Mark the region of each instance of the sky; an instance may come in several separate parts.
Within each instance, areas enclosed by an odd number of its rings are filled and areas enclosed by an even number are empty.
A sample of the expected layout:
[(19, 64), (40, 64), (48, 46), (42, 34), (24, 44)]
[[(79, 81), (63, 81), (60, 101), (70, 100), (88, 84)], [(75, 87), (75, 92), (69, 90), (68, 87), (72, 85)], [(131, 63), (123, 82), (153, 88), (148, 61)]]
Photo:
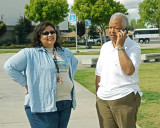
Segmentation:
[(3, 20), (4, 21), (6, 25), (15, 25), (20, 16), (23, 16), (25, 8), (24, 10), (24, 8), (25, 4), (29, 4), (30, 0), (0, 0), (0, 20)]
[[(138, 12), (138, 5), (141, 1), (142, 2), (144, 1), (142, 0), (114, 0), (118, 2), (119, 1), (121, 2), (119, 3), (122, 3), (128, 10), (129, 16), (128, 17), (129, 19), (133, 19), (133, 18), (137, 20), (138, 19), (140, 18)], [(74, 0), (67, 0), (69, 5), (72, 6), (74, 2)]]

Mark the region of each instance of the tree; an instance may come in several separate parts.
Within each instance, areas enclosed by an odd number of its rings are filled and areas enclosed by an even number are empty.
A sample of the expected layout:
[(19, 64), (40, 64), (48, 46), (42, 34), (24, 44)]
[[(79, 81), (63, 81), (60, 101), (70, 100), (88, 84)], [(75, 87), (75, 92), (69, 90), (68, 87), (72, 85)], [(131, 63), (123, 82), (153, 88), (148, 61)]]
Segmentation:
[(156, 26), (154, 27), (160, 28), (160, 1), (158, 0), (145, 0), (141, 3), (139, 3), (139, 14), (142, 21), (143, 21), (149, 25)]
[(75, 31), (75, 25), (71, 25), (69, 22), (69, 32)]
[(111, 15), (117, 12), (121, 12), (127, 14), (127, 10), (122, 3), (121, 5), (120, 2), (116, 2), (113, 0), (74, 0), (74, 6), (73, 4), (72, 9), (77, 16), (79, 21), (85, 21), (83, 20), (87, 19), (91, 20), (92, 24), (95, 25), (99, 26), (99, 29), (98, 29), (100, 33), (104, 33), (104, 35), (106, 35), (105, 30), (108, 26), (108, 25)]
[(85, 34), (85, 23), (83, 22), (78, 21), (77, 24), (77, 34), (80, 38), (81, 37)]
[(140, 19), (139, 18), (136, 22), (136, 19), (131, 19), (129, 23), (129, 30), (139, 29), (138, 28), (140, 29), (141, 28), (148, 28), (144, 25), (146, 24)]
[(6, 26), (3, 22), (4, 21), (0, 21), (0, 36), (1, 36), (7, 31), (7, 27)]
[(140, 19), (138, 19), (137, 22), (137, 28), (148, 28), (145, 26), (145, 22)]
[(132, 30), (137, 29), (140, 28), (138, 29), (144, 28), (148, 28), (144, 25), (146, 24), (140, 19), (139, 18), (136, 22), (136, 19), (131, 19), (129, 22), (129, 28), (127, 29), (134, 31)]
[(15, 27), (16, 32), (18, 39), (18, 44), (22, 44), (29, 43), (31, 42), (28, 42), (27, 37), (29, 34), (29, 33), (33, 31), (34, 27), (31, 22), (30, 20), (26, 19), (26, 18), (21, 16), (18, 21)]
[(137, 23), (136, 19), (131, 19), (129, 23), (129, 30), (133, 30), (137, 28)]
[(95, 38), (99, 36), (99, 33), (97, 31), (97, 26), (93, 25), (92, 24), (89, 28), (88, 36), (89, 34), (90, 36), (93, 40), (93, 42)]
[(35, 22), (48, 20), (49, 21), (50, 21), (56, 25), (57, 25), (61, 22), (64, 21), (64, 18), (67, 17), (69, 11), (68, 6), (68, 4), (66, 0), (30, 0), (30, 4), (26, 4), (25, 7), (26, 11), (25, 9), (25, 14), (28, 19)]

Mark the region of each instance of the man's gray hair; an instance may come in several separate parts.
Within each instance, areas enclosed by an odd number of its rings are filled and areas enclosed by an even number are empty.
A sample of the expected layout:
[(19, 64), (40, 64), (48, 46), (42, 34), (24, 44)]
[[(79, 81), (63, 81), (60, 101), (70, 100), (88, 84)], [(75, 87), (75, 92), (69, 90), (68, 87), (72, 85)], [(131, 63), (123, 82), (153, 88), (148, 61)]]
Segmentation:
[(110, 19), (111, 22), (111, 20), (122, 19), (122, 24), (123, 28), (129, 27), (128, 26), (128, 19), (126, 15), (122, 13), (118, 12), (118, 13), (113, 14)]

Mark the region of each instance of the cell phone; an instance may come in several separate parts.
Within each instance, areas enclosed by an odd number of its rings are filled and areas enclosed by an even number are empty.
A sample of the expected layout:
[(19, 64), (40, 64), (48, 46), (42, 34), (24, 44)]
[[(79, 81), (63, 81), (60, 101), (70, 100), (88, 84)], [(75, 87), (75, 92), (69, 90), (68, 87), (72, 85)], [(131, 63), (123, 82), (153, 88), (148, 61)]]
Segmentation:
[(126, 28), (122, 30), (125, 31), (126, 29), (126, 34), (128, 34), (128, 29)]

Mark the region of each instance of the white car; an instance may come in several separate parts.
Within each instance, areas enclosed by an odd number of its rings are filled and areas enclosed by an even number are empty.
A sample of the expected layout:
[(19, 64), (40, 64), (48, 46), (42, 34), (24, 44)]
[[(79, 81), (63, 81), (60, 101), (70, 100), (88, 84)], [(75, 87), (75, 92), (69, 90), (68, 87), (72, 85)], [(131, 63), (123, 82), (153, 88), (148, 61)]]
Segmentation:
[(97, 40), (97, 38), (93, 39), (94, 38), (90, 38), (89, 40), (88, 38), (88, 42), (96, 42)]

